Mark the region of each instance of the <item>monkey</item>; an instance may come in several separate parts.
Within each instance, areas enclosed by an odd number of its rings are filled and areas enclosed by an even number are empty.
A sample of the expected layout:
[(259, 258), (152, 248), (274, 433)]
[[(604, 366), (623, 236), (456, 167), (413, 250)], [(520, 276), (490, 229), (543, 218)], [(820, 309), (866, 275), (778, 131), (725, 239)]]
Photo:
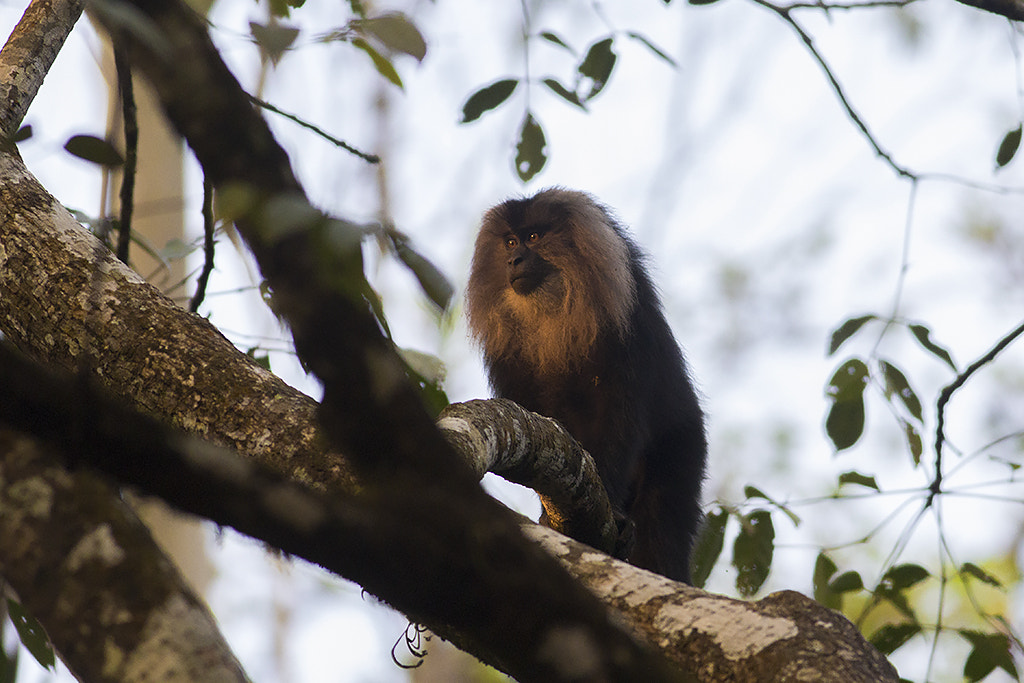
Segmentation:
[(493, 392), (539, 414), (554, 418), (592, 455), (615, 512), (628, 518), (635, 527), (635, 539), (626, 561), (689, 584), (691, 547), (701, 521), (700, 496), (705, 473), (707, 445), (704, 417), (686, 362), (664, 315), (658, 293), (647, 271), (646, 256), (608, 209), (586, 193), (557, 187), (502, 202), (485, 213), (475, 244), (465, 298), (469, 331), (481, 348)]

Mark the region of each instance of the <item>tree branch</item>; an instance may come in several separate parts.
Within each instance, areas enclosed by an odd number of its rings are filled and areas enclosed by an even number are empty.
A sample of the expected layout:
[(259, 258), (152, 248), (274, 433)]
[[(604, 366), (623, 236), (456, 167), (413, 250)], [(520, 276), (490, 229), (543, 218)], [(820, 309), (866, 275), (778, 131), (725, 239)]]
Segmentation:
[(442, 412), (437, 424), (448, 440), (473, 468), (479, 478), (487, 471), (537, 491), (541, 496), (550, 526), (563, 534), (617, 557), (625, 557), (625, 552), (617, 552), (619, 534), (608, 497), (591, 456), (554, 420), (533, 413), (508, 400), (493, 399), (449, 405)]
[(1023, 322), (997, 342), (990, 350), (957, 375), (955, 379), (940, 392), (936, 407), (937, 418), (934, 449), (935, 453), (935, 473), (934, 478), (929, 487), (931, 492), (927, 504), (930, 504), (933, 498), (942, 491), (943, 472), (943, 448), (945, 441), (945, 413), (946, 407), (953, 394), (963, 386), (972, 375), (995, 359), (997, 355), (1024, 334), (1024, 324)]
[[(45, 372), (0, 344), (0, 414), (4, 422), (61, 448), (73, 464), (86, 465), (182, 508), (229, 526), (358, 581), (376, 595), (392, 595), (410, 590), (406, 568), (450, 563), (446, 547), (433, 543), (423, 529), (442, 526), (458, 514), (455, 500), (421, 509), (417, 501), (390, 499), (383, 507), (363, 499), (326, 495), (289, 481), (233, 452), (179, 433), (146, 416), (139, 415), (80, 381)], [(636, 633), (661, 644), (667, 654), (685, 670), (716, 672), (699, 680), (765, 681), (810, 679), (846, 683), (896, 681), (895, 671), (846, 618), (794, 592), (778, 593), (755, 603), (711, 595), (615, 560), (548, 529), (525, 523), (529, 535), (568, 567), (593, 591), (604, 596)], [(513, 451), (533, 450), (535, 445), (525, 440), (505, 443)], [(511, 460), (500, 446), (493, 450), (497, 462)], [(459, 411), (466, 422), (486, 411)]]
[(69, 473), (54, 459), (54, 450), (25, 435), (0, 428), (0, 560), (0, 573), (29, 612), (44, 625), (51, 642), (69, 669), (82, 681), (118, 683), (150, 681), (156, 671), (199, 683), (243, 682), (248, 680), (202, 600), (197, 597), (151, 538), (148, 530), (105, 480), (86, 472)]
[(84, 5), (83, 0), (33, 0), (30, 4), (0, 53), (0, 120), (0, 140), (10, 139), (18, 129), (45, 76), (81, 13)]
[(1024, 21), (1024, 1), (1020, 0), (958, 0), (962, 4), (1002, 16), (1013, 21)]
[(802, 5), (794, 6), (782, 6), (766, 0), (753, 0), (754, 3), (766, 8), (777, 15), (795, 31), (805, 45), (807, 49), (822, 70), (848, 117), (860, 131), (862, 135), (878, 156), (899, 176), (916, 180), (917, 175), (897, 162), (890, 152), (883, 148), (858, 112), (854, 108), (840, 82), (830, 66), (818, 49), (813, 39), (794, 18), (792, 10), (803, 7)]

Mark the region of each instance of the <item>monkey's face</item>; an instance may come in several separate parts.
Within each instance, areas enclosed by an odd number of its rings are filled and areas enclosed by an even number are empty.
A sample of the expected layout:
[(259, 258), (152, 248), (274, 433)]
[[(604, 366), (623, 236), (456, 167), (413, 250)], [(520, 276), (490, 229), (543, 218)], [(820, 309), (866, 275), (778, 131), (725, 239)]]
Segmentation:
[(472, 332), (482, 343), (489, 362), (499, 358), (517, 357), (533, 365), (537, 372), (565, 372), (587, 357), (599, 332), (609, 328), (623, 333), (636, 300), (628, 243), (607, 211), (584, 193), (552, 187), (531, 197), (505, 201), (486, 212), (476, 243), (467, 291), (467, 314)]
[(507, 233), (503, 238), (503, 247), (505, 260), (505, 271), (508, 284), (517, 294), (525, 296), (533, 293), (553, 276), (557, 270), (542, 254), (547, 230), (540, 227), (535, 227)]
[(553, 314), (562, 309), (567, 291), (566, 280), (570, 277), (579, 254), (573, 240), (569, 209), (565, 204), (542, 197), (510, 200), (494, 208), (486, 215), (476, 244), (471, 287), (479, 298), (493, 304), (499, 298), (517, 308), (524, 305)]

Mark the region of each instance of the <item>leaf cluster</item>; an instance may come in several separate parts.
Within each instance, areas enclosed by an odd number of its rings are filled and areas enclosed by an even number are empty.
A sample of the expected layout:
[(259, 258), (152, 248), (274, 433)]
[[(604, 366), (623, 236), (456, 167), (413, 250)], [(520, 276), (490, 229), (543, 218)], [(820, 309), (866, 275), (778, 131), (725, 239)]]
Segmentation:
[[(746, 506), (728, 506), (720, 504), (718, 509), (708, 514), (694, 546), (692, 573), (693, 585), (704, 587), (725, 546), (725, 537), (729, 519), (734, 519), (738, 529), (733, 540), (731, 564), (736, 571), (735, 587), (740, 595), (750, 598), (760, 590), (769, 576), (775, 552), (775, 526), (772, 513), (783, 513), (795, 527), (802, 521), (788, 506), (775, 500), (756, 487), (748, 485), (745, 489)], [(753, 507), (748, 512), (744, 507)]]
[[(825, 390), (829, 405), (825, 423), (825, 431), (837, 452), (848, 449), (857, 443), (865, 430), (865, 391), (868, 386), (875, 385), (881, 388), (881, 394), (890, 406), (904, 433), (908, 448), (915, 466), (919, 464), (923, 451), (921, 433), (924, 423), (922, 402), (902, 369), (893, 362), (883, 358), (865, 359), (855, 356), (847, 359), (836, 369), (827, 384)], [(947, 365), (955, 372), (957, 368), (949, 351), (933, 340), (929, 328), (919, 323), (898, 323), (906, 328), (917, 343), (927, 352)], [(886, 321), (873, 313), (847, 319), (831, 335), (828, 353), (833, 356), (844, 343), (869, 323), (881, 321), (891, 326), (895, 321)]]
[[(541, 31), (536, 37), (568, 54), (572, 60), (572, 70), (560, 79), (552, 76), (541, 78), (538, 83), (562, 101), (585, 113), (589, 112), (589, 104), (607, 87), (619, 58), (615, 48), (616, 34), (608, 35), (592, 42), (583, 51), (577, 51), (564, 39), (552, 31)], [(547, 139), (543, 127), (531, 107), (528, 95), (524, 113), (519, 127), (515, 147), (514, 170), (522, 182), (528, 182), (543, 169), (547, 161)], [(528, 76), (502, 78), (481, 87), (469, 95), (463, 104), (461, 123), (471, 123), (508, 102), (522, 84), (527, 91), (534, 84)], [(642, 34), (632, 31), (622, 34), (642, 44), (660, 59), (675, 67), (676, 63), (671, 57)], [(524, 49), (530, 50), (529, 41)]]

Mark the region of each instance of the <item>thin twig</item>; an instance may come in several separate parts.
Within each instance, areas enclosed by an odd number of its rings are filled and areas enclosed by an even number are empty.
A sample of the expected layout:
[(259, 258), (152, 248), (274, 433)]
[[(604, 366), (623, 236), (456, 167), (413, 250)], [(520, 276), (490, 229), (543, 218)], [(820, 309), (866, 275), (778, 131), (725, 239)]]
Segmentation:
[(801, 39), (812, 56), (822, 69), (832, 88), (851, 121), (856, 125), (877, 155), (885, 161), (899, 176), (917, 180), (917, 175), (898, 163), (892, 155), (882, 147), (859, 114), (853, 107), (838, 79), (827, 62), (817, 48), (813, 39), (793, 17), (791, 12), (798, 6), (782, 6), (774, 4), (766, 0), (752, 0), (757, 4), (776, 14), (785, 22), (791, 26)]
[(931, 494), (929, 502), (940, 492), (943, 478), (942, 461), (942, 453), (945, 440), (944, 428), (946, 407), (953, 394), (966, 383), (969, 378), (980, 369), (994, 360), (997, 355), (1024, 333), (1024, 323), (1021, 324), (1002, 338), (985, 354), (965, 369), (948, 385), (940, 393), (936, 408), (937, 421), (935, 443), (935, 476), (930, 486)]
[(868, 8), (903, 8), (917, 1), (918, 0), (869, 0), (865, 2), (851, 2), (847, 3), (843, 2), (836, 3), (828, 2), (797, 2), (786, 6), (786, 10), (803, 9), (809, 9), (822, 10), (826, 12), (833, 10), (856, 10)]
[(262, 108), (282, 116), (311, 131), (335, 145), (371, 164), (376, 164), (380, 162), (379, 156), (361, 151), (342, 140), (332, 135), (315, 125), (295, 115), (285, 111), (257, 97), (250, 95), (250, 99), (253, 103)]
[(116, 254), (123, 263), (128, 264), (132, 217), (134, 205), (134, 193), (137, 165), (139, 132), (130, 65), (124, 49), (119, 46), (114, 46), (115, 67), (122, 108), (125, 145), (125, 160), (122, 172), (122, 180), (120, 192), (120, 222)]
[(195, 314), (205, 297), (209, 278), (214, 266), (215, 244), (214, 237), (215, 221), (213, 211), (213, 187), (207, 176), (204, 175), (203, 186), (203, 202), (202, 209), (204, 232), (204, 263), (197, 280), (196, 290), (189, 304), (189, 310)]

